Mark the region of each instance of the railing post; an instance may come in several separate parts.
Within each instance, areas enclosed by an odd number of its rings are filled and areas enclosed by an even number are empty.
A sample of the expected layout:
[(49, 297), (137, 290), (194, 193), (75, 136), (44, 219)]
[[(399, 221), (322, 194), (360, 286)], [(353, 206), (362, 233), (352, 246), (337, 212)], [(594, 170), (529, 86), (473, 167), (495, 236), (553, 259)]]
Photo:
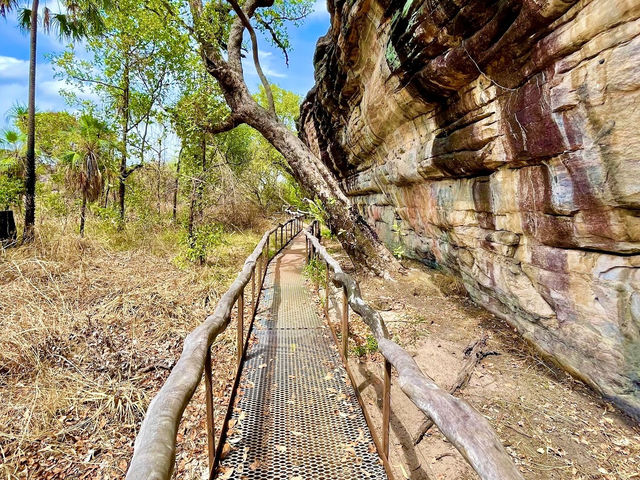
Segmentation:
[(325, 272), (326, 270), (325, 279), (325, 301), (324, 310), (325, 316), (328, 322), (329, 316), (329, 269), (328, 262), (325, 262)]
[(252, 308), (251, 309), (252, 314), (255, 314), (256, 307), (255, 296), (255, 288), (256, 284), (255, 279), (256, 269), (254, 264), (252, 271), (251, 279), (252, 279), (251, 301)]
[(207, 431), (208, 447), (209, 471), (209, 478), (212, 477), (215, 459), (215, 447), (214, 414), (213, 400), (212, 383), (211, 352), (210, 346), (206, 355), (204, 368), (205, 382), (206, 408)]
[(238, 298), (237, 307), (237, 321), (238, 319), (237, 328), (237, 365), (240, 366), (242, 359), (243, 355), (244, 341), (244, 288), (242, 288), (240, 294)]
[(384, 366), (384, 379), (383, 402), (382, 438), (383, 450), (387, 462), (389, 458), (390, 440), (389, 442), (390, 412), (390, 404), (391, 382), (391, 363), (385, 359)]
[(348, 358), (348, 327), (349, 313), (348, 296), (346, 287), (343, 287), (343, 300), (342, 311), (341, 334), (341, 348), (344, 360), (346, 364)]
[(305, 236), (306, 243), (305, 244), (305, 256), (308, 263), (309, 257), (309, 239)]
[(256, 279), (257, 281), (258, 291), (261, 287), (261, 282), (260, 278), (262, 267), (262, 261), (261, 254), (260, 254), (257, 259), (257, 268), (255, 269), (254, 274), (258, 274)]

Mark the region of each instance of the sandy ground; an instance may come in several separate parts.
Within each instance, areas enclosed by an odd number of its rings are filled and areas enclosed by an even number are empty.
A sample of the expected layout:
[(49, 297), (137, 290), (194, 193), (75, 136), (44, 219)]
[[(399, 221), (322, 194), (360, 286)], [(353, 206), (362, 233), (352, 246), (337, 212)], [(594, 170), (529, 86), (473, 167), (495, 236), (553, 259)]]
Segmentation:
[[(482, 337), (488, 338), (484, 352), (491, 352), (476, 367), (469, 383), (458, 395), (468, 401), (490, 421), (526, 479), (640, 479), (640, 429), (637, 423), (606, 402), (579, 381), (544, 361), (503, 321), (473, 304), (453, 278), (411, 262), (408, 274), (387, 283), (378, 278), (360, 279), (364, 299), (381, 312), (395, 340), (411, 353), (423, 371), (446, 390), (453, 384), (464, 361), (465, 348)], [(472, 479), (478, 477), (453, 447), (434, 426), (416, 447), (412, 441), (424, 417), (403, 393), (395, 382), (392, 386), (391, 417), (391, 447), (390, 462), (396, 479)], [(352, 314), (350, 325), (350, 366), (377, 432), (381, 431), (383, 375), (381, 355), (366, 350), (368, 331), (362, 320)], [(330, 312), (336, 322), (340, 315), (341, 293), (333, 288)], [(335, 247), (332, 252), (348, 269), (348, 262)]]

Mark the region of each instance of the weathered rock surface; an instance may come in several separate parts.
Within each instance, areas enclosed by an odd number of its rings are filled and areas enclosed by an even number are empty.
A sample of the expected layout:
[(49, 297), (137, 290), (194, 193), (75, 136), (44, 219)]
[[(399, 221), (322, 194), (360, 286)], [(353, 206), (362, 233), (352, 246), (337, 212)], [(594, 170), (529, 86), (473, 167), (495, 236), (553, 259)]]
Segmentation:
[(392, 250), (450, 269), (460, 275), (474, 300), (506, 319), (540, 350), (640, 419), (640, 0), (419, 0), (403, 2), (379, 0), (328, 0), (333, 22), (329, 33), (319, 41), (316, 53), (316, 85), (301, 108), (302, 137), (340, 177), (353, 202)]

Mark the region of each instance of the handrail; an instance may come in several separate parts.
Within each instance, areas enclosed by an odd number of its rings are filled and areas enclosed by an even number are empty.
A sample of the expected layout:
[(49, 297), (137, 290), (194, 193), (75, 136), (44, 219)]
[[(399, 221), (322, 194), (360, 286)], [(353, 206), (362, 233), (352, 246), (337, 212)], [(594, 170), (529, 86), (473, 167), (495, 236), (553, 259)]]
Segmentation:
[[(349, 275), (344, 272), (337, 261), (330, 256), (317, 237), (321, 231), (316, 219), (303, 232), (307, 238), (308, 259), (319, 255), (326, 264), (328, 278), (329, 266), (333, 272), (332, 281), (343, 288), (344, 296), (342, 326), (342, 353), (346, 364), (347, 357), (346, 341), (348, 333), (348, 306), (358, 313), (371, 330), (378, 343), (379, 349), (385, 359), (385, 400), (383, 404), (383, 453), (388, 457), (390, 370), (391, 365), (396, 369), (401, 389), (417, 407), (435, 423), (443, 434), (460, 452), (467, 461), (483, 480), (523, 480), (522, 476), (499, 440), (495, 432), (485, 417), (463, 400), (455, 397), (438, 387), (434, 381), (421, 371), (418, 365), (407, 352), (391, 340), (385, 324), (380, 314), (363, 300), (357, 282)], [(324, 313), (328, 315), (327, 306)]]
[[(271, 235), (275, 233), (275, 256), (302, 228), (302, 216), (298, 215), (286, 222), (277, 226), (265, 233), (253, 252), (246, 260), (242, 269), (231, 286), (220, 299), (213, 314), (209, 316), (185, 338), (182, 354), (164, 384), (150, 403), (135, 442), (133, 456), (126, 476), (127, 480), (168, 480), (171, 476), (175, 460), (176, 436), (184, 410), (192, 398), (205, 372), (208, 435), (209, 447), (209, 471), (212, 478), (215, 453), (211, 383), (211, 364), (210, 347), (218, 335), (226, 329), (230, 322), (233, 306), (238, 301), (238, 376), (245, 343), (243, 326), (244, 320), (244, 287), (252, 280), (251, 312), (252, 318), (255, 314), (260, 290), (270, 260), (269, 256)], [(259, 267), (256, 271), (256, 264), (259, 260)], [(278, 242), (278, 230), (280, 234), (280, 242)], [(256, 278), (258, 290), (256, 294)]]

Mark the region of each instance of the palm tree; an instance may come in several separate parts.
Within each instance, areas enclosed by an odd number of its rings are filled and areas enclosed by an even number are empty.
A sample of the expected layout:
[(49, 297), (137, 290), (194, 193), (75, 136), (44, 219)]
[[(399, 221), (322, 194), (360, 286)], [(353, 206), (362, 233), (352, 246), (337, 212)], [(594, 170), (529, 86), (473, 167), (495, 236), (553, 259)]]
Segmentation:
[[(20, 0), (0, 0), (0, 15), (4, 17), (11, 10), (18, 9), (18, 19), (22, 29), (30, 31), (30, 59), (28, 97), (27, 141), (26, 156), (25, 199), (25, 222), (22, 240), (25, 244), (33, 240), (35, 232), (35, 197), (36, 175), (35, 140), (35, 94), (37, 31), (39, 16), (39, 0), (32, 0), (30, 6), (19, 7)], [(57, 30), (57, 35), (61, 38), (69, 38), (78, 39), (99, 32), (103, 26), (102, 19), (102, 10), (111, 4), (110, 0), (69, 0), (61, 3), (66, 8), (66, 13), (53, 13), (46, 5), (42, 13), (42, 23), (44, 30), (48, 33), (52, 27)]]
[(62, 159), (63, 166), (66, 170), (65, 179), (68, 186), (72, 189), (82, 194), (82, 201), (80, 221), (80, 235), (84, 237), (84, 232), (87, 202), (92, 202), (98, 199), (101, 193), (103, 184), (101, 170), (108, 165), (109, 156), (113, 149), (113, 134), (105, 123), (90, 115), (82, 115), (79, 120), (79, 126), (75, 151), (68, 152)]

